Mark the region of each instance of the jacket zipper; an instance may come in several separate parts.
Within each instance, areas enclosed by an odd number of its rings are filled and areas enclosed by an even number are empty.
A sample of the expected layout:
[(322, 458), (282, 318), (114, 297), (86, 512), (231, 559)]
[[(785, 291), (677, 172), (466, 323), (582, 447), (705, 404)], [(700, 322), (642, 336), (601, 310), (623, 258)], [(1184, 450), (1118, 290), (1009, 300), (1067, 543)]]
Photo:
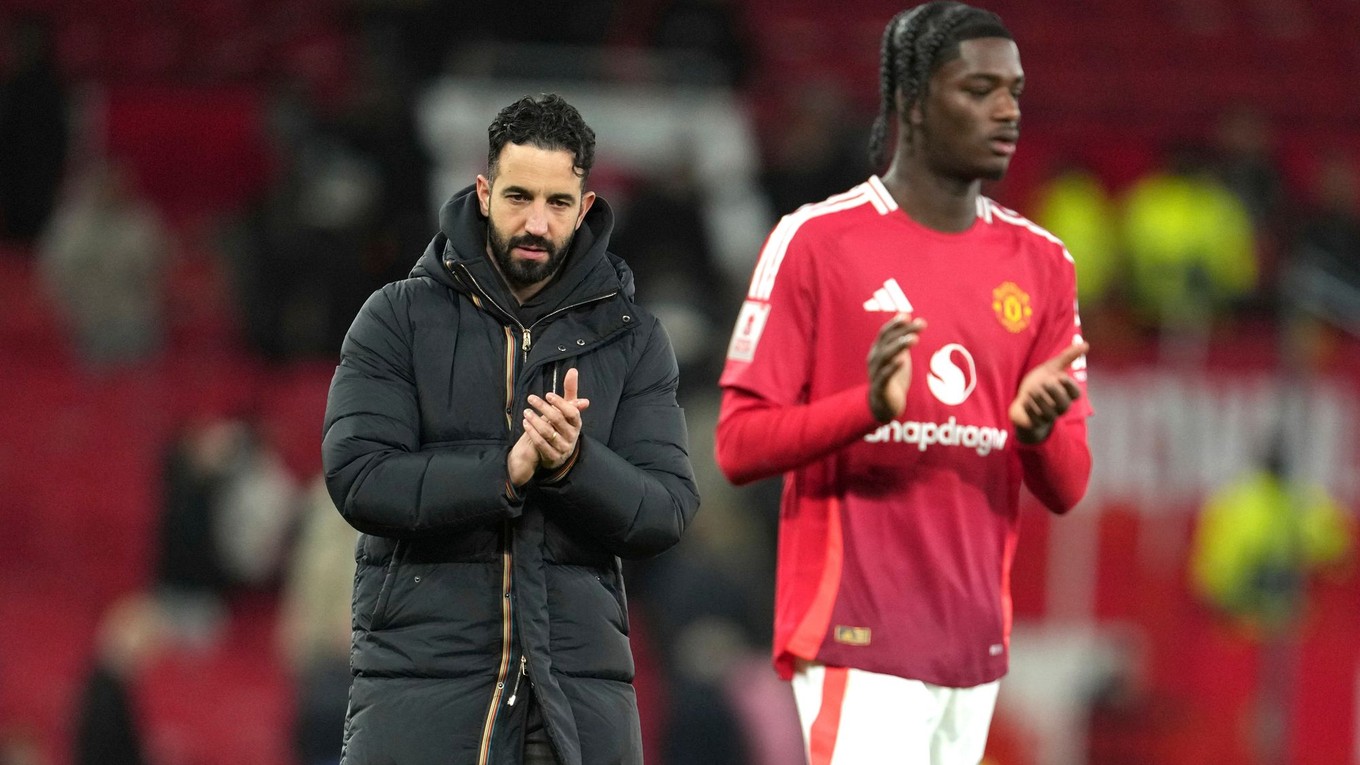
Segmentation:
[(512, 690), (507, 702), (507, 706), (513, 707), (516, 702), (521, 682), (528, 674), (527, 667), (527, 654), (521, 653), (519, 665), (519, 670)]
[(524, 329), (525, 335), (525, 348), (527, 353), (529, 332), (532, 328), (545, 321), (557, 315), (576, 308), (612, 297), (617, 294), (617, 290), (579, 301), (557, 309), (541, 317), (528, 328)]
[(502, 557), (503, 568), (502, 587), (502, 643), (500, 664), (486, 719), (484, 725), (478, 760), (478, 765), (488, 765), (494, 727), (500, 704), (504, 691), (510, 663), (513, 626), (512, 603), (512, 571), (511, 528), (510, 521), (506, 520), (503, 527), (504, 538)]
[(520, 346), (523, 358), (526, 363), (532, 343), (532, 330), (539, 324), (557, 315), (584, 305), (606, 299), (618, 294), (617, 290), (587, 298), (557, 309), (541, 317), (531, 325), (526, 327), (510, 312), (505, 309), (490, 296), (465, 266), (460, 266), (461, 273), (466, 276), (479, 295), (493, 306), (520, 330), (522, 339)]
[[(522, 333), (522, 347), (523, 359), (527, 363), (532, 340), (532, 332), (534, 328), (545, 321), (565, 312), (584, 305), (606, 299), (615, 295), (618, 291), (614, 291), (582, 300), (555, 310), (541, 317), (528, 327), (520, 326)], [(554, 379), (554, 392), (556, 392), (556, 383)]]
[[(513, 570), (512, 529), (511, 522), (507, 520), (503, 523), (502, 554), (502, 641), (500, 662), (495, 684), (484, 723), (483, 732), (479, 748), (478, 765), (488, 765), (493, 731), (509, 670), (513, 630), (512, 575)], [(505, 393), (505, 411), (507, 428), (513, 430), (513, 414), (515, 367), (515, 348), (514, 337), (510, 328), (506, 326)]]
[(513, 432), (514, 392), (515, 377), (514, 372), (515, 363), (514, 354), (514, 341), (510, 327), (505, 327), (506, 339), (505, 381), (505, 415), (507, 431)]
[(522, 335), (521, 347), (523, 360), (527, 363), (532, 343), (532, 330), (540, 324), (560, 314), (587, 304), (607, 299), (615, 295), (618, 291), (614, 291), (585, 299), (557, 309), (541, 317), (532, 324), (526, 327), (516, 321), (516, 325), (520, 328)]
[[(465, 267), (461, 267), (462, 272), (472, 284), (478, 294), (520, 330), (522, 337), (520, 345), (524, 360), (527, 361), (528, 354), (531, 347), (531, 328), (526, 327), (516, 319), (514, 315), (499, 304), (482, 288), (480, 284)], [(511, 395), (512, 388), (507, 387), (507, 398)], [(506, 401), (508, 406), (513, 403), (510, 399)], [(513, 340), (510, 341), (513, 347)]]
[[(494, 726), (505, 686), (510, 662), (513, 631), (512, 585), (513, 557), (512, 547), (513, 531), (511, 523), (508, 519), (503, 525), (502, 632), (501, 661), (485, 721), (479, 750), (478, 765), (488, 765)], [(617, 290), (576, 302), (545, 315), (529, 327), (525, 326), (487, 294), (467, 269), (463, 267), (463, 271), (480, 295), (519, 329), (521, 333), (520, 349), (525, 364), (532, 345), (532, 327), (553, 316), (587, 304), (612, 297)], [(505, 329), (507, 342), (506, 351), (506, 391), (505, 412), (507, 428), (513, 431), (513, 423), (515, 379), (514, 334), (508, 325)], [(506, 702), (507, 706), (513, 706), (518, 697), (518, 689), (523, 678), (527, 676), (527, 655), (522, 649), (520, 658), (519, 671), (512, 691)]]

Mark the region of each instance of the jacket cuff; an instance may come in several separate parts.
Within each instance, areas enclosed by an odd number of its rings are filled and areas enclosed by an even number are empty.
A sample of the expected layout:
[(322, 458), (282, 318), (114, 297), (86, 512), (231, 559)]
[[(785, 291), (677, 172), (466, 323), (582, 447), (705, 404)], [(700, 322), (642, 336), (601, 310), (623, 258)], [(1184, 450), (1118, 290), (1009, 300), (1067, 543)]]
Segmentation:
[(539, 481), (540, 484), (551, 485), (559, 483), (564, 480), (577, 461), (581, 452), (583, 444), (583, 440), (578, 440), (576, 448), (563, 465)]

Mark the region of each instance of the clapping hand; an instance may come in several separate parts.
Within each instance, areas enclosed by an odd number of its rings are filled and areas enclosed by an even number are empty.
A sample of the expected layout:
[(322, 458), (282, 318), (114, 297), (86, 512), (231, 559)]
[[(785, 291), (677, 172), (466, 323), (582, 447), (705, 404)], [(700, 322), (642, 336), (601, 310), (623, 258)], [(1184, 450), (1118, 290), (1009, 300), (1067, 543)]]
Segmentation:
[(1068, 410), (1073, 403), (1081, 398), (1081, 390), (1067, 370), (1070, 365), (1090, 349), (1086, 342), (1076, 342), (1052, 358), (1035, 367), (1023, 378), (1016, 397), (1009, 408), (1009, 415), (1020, 442), (1036, 445), (1046, 439), (1056, 419)]
[(925, 320), (912, 318), (907, 314), (901, 313), (896, 315), (882, 326), (870, 350), (867, 361), (870, 388), (869, 395), (869, 405), (874, 416), (879, 422), (886, 423), (900, 415), (905, 407), (907, 391), (910, 385), (912, 372), (910, 350), (919, 340), (920, 333), (926, 326)]
[(589, 407), (589, 400), (578, 397), (578, 371), (574, 368), (567, 371), (563, 379), (563, 395), (549, 392), (544, 398), (532, 394), (527, 398), (531, 408), (524, 410), (522, 422), (524, 432), (512, 448), (507, 461), (511, 482), (518, 487), (525, 484), (538, 469), (554, 470), (564, 465), (577, 448), (582, 426), (581, 414)]

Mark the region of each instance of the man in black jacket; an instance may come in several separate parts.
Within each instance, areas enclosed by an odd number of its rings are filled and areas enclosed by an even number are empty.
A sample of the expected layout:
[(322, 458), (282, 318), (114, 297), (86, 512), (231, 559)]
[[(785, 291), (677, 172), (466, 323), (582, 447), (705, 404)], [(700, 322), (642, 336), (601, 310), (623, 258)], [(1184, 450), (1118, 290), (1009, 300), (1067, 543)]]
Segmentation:
[(328, 400), (323, 451), (327, 484), (336, 506), (360, 534), (353, 602), (352, 686), (344, 735), (346, 765), (464, 763), (641, 763), (642, 755), (620, 559), (655, 555), (676, 543), (698, 506), (682, 411), (676, 403), (677, 367), (669, 340), (656, 319), (633, 303), (632, 273), (607, 247), (614, 216), (605, 202), (584, 189), (594, 154), (594, 134), (569, 103), (553, 95), (523, 99), (503, 109), (490, 126), (489, 171), (444, 205), (438, 233), (408, 277), (371, 295), (348, 332)]

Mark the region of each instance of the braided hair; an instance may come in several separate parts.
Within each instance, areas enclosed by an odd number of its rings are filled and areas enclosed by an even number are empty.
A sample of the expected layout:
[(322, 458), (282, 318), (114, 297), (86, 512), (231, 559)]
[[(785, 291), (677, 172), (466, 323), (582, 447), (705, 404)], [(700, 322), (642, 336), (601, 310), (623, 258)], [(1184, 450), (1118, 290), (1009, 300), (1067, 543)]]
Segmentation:
[[(881, 100), (879, 113), (872, 127), (869, 145), (869, 157), (873, 167), (880, 168), (887, 160), (887, 139), (894, 115), (906, 113), (913, 106), (924, 101), (931, 75), (942, 65), (957, 56), (960, 41), (982, 37), (1014, 38), (995, 13), (961, 3), (936, 0), (908, 9), (897, 14), (886, 27), (881, 44), (880, 81)], [(903, 140), (912, 140), (912, 126), (907, 120)]]

